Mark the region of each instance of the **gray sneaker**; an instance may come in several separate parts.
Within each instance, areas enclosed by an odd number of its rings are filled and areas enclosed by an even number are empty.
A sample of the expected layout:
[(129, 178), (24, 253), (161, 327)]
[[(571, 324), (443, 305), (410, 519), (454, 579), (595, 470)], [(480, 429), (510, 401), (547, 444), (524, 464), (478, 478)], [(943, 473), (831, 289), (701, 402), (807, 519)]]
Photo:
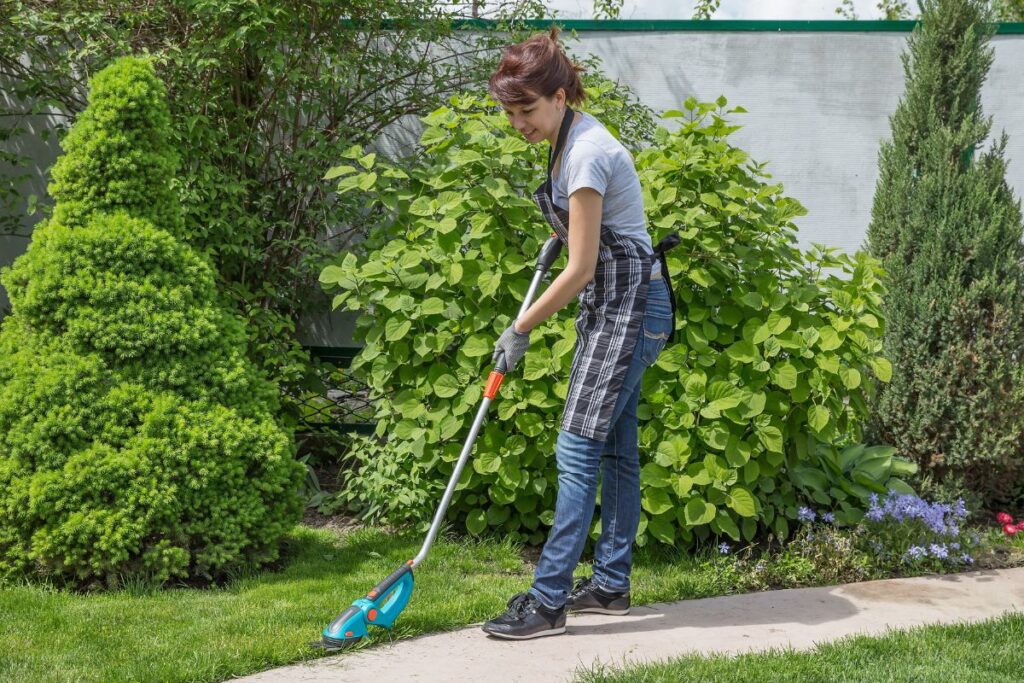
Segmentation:
[(593, 582), (591, 577), (584, 577), (577, 580), (576, 584), (566, 603), (567, 611), (574, 613), (595, 613), (622, 616), (630, 612), (630, 599), (628, 591), (621, 593), (607, 593), (603, 591)]

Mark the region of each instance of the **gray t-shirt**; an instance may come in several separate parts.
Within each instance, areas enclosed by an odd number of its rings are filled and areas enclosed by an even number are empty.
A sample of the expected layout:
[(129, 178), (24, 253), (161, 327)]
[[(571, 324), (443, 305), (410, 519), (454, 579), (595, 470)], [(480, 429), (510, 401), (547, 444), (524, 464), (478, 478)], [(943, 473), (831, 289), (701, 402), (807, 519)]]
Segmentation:
[[(559, 168), (552, 178), (552, 200), (560, 208), (568, 210), (568, 196), (582, 187), (593, 188), (603, 196), (602, 224), (619, 233), (641, 242), (653, 252), (653, 245), (647, 227), (642, 200), (641, 188), (632, 155), (596, 118), (585, 112), (580, 112), (582, 118), (569, 129)], [(655, 261), (651, 274), (657, 274), (660, 264)]]

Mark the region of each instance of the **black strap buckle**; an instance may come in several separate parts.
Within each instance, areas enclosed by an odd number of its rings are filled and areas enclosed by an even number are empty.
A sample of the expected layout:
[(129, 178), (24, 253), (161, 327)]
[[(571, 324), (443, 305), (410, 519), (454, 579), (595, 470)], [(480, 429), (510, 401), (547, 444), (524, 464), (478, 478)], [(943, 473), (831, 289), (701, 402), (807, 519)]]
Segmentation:
[(673, 231), (661, 239), (654, 250), (657, 255), (663, 254), (681, 243), (681, 239), (677, 231)]
[(675, 324), (677, 305), (676, 297), (670, 277), (666, 259), (665, 252), (679, 245), (681, 241), (677, 231), (673, 231), (660, 240), (654, 251), (655, 258), (660, 261), (662, 276), (665, 280), (669, 290), (673, 324), (672, 327), (672, 333), (668, 343), (675, 343), (676, 339), (676, 333)]

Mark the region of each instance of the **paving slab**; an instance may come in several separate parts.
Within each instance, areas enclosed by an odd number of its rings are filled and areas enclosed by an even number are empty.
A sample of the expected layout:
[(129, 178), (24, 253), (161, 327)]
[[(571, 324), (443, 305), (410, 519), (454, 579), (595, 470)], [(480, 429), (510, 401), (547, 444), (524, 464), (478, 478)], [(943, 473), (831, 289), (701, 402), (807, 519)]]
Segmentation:
[(524, 641), (506, 641), (485, 635), (476, 624), (456, 631), (428, 635), (276, 669), (239, 679), (251, 683), (321, 683), (457, 682), (562, 683), (572, 680), (578, 668), (590, 668), (597, 662), (614, 667), (689, 654), (734, 653), (788, 647), (800, 650), (853, 634), (882, 635), (888, 631), (922, 625), (981, 621), (1010, 612), (1024, 612), (1024, 567), (807, 588), (790, 589), (634, 606), (629, 616), (569, 615), (565, 634)]

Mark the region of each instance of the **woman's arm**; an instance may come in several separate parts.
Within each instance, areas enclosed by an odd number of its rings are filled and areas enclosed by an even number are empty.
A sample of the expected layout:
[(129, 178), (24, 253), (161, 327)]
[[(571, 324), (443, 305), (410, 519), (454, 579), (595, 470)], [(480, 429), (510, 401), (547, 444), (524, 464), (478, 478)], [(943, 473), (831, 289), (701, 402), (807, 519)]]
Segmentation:
[(603, 200), (602, 195), (593, 188), (584, 187), (573, 192), (569, 199), (568, 262), (566, 267), (543, 293), (517, 321), (515, 325), (517, 332), (526, 333), (566, 306), (593, 279), (598, 257)]

